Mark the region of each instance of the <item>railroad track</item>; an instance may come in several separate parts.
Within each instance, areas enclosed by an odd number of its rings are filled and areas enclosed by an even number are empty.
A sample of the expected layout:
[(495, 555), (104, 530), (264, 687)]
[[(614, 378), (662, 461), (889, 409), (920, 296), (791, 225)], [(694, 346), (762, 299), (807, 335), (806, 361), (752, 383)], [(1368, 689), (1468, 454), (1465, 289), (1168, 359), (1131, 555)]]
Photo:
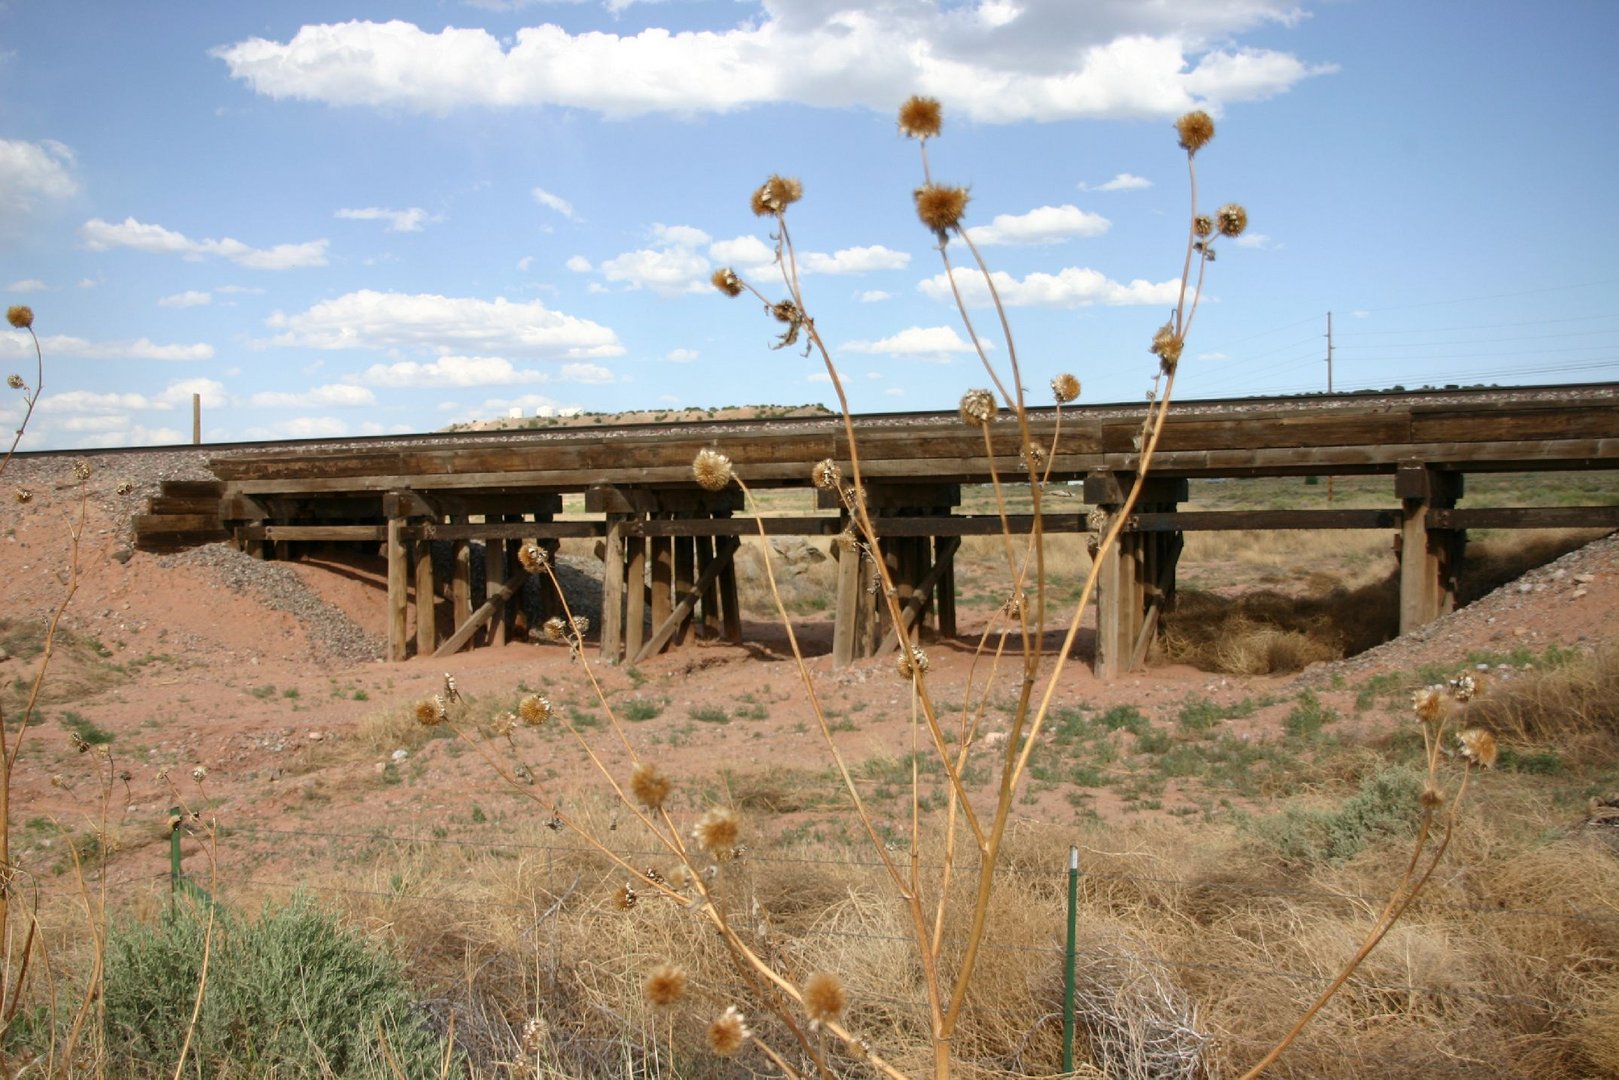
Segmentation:
[[(605, 441), (654, 437), (678, 427), (684, 436), (701, 439), (794, 432), (839, 432), (844, 422), (837, 414), (815, 417), (693, 420), (616, 424), (569, 423), (523, 428), (291, 440), (274, 440), (18, 451), (17, 458), (98, 455), (114, 456), (199, 451), (216, 455), (377, 449), (493, 446), (508, 443), (572, 442), (587, 439)], [(1379, 408), (1476, 409), (1494, 404), (1520, 405), (1576, 399), (1619, 403), (1619, 382), (1444, 390), (1425, 390), (1176, 400), (1171, 411), (1180, 420), (1273, 412), (1363, 410)], [(864, 412), (852, 418), (856, 432), (908, 427), (934, 427), (954, 421), (955, 411)], [(1081, 425), (1141, 417), (1146, 402), (1070, 405), (1061, 410), (1065, 421)], [(1048, 420), (1057, 414), (1054, 407), (1030, 408), (1031, 419)]]

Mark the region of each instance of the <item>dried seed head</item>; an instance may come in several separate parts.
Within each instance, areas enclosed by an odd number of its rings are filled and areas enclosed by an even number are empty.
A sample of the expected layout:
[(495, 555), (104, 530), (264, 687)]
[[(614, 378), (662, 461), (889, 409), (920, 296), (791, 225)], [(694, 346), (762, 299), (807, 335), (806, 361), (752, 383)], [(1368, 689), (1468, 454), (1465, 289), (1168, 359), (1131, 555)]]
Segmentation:
[(518, 552), (518, 560), (520, 565), (531, 574), (541, 573), (546, 569), (550, 561), (548, 552), (537, 543), (529, 542), (521, 546)]
[(1044, 447), (1036, 444), (1031, 444), (1021, 449), (1019, 454), (1020, 466), (1027, 472), (1036, 477), (1040, 476), (1043, 472), (1047, 461), (1047, 452)]
[(204, 766), (198, 765), (192, 770), (191, 775), (195, 782), (200, 783), (204, 781), (208, 775), (208, 771)]
[(551, 702), (543, 695), (535, 693), (527, 695), (520, 700), (517, 711), (519, 718), (526, 727), (537, 727), (543, 725), (551, 718), (553, 712)]
[(72, 469), (75, 478), (78, 482), (82, 483), (88, 480), (92, 474), (92, 468), (88, 460), (81, 458), (74, 461)]
[(720, 291), (729, 297), (737, 297), (743, 290), (743, 285), (732, 269), (727, 267), (715, 270), (711, 278), (711, 283)]
[(718, 857), (727, 857), (735, 846), (739, 831), (739, 818), (735, 811), (726, 807), (715, 807), (706, 812), (696, 825), (692, 835), (700, 848)]
[(455, 679), (450, 672), (444, 672), (443, 697), (446, 702), (460, 702), (462, 698)]
[(1188, 151), (1189, 155), (1193, 155), (1213, 138), (1215, 131), (1214, 122), (1208, 114), (1200, 109), (1183, 115), (1176, 121), (1175, 126), (1179, 136), (1179, 145)]
[(115, 489), (116, 494), (120, 496), (128, 495), (133, 492), (135, 486), (132, 481), (126, 480), (122, 480), (117, 485)]
[(842, 478), (841, 471), (835, 460), (828, 458), (817, 463), (812, 469), (811, 477), (813, 485), (818, 489), (832, 491), (837, 490), (841, 483)]
[(659, 1007), (668, 1007), (677, 1004), (685, 994), (687, 976), (684, 970), (676, 966), (664, 964), (657, 967), (649, 974), (644, 984), (644, 991), (649, 1003)]
[(982, 427), (991, 422), (996, 416), (997, 408), (993, 393), (987, 389), (974, 388), (967, 391), (961, 398), (959, 408), (962, 420), (971, 426)]
[(725, 489), (732, 481), (734, 477), (731, 461), (727, 456), (715, 450), (706, 448), (697, 453), (692, 466), (693, 474), (699, 486), (709, 491), (719, 491)]
[(1154, 354), (1160, 357), (1163, 370), (1167, 373), (1173, 372), (1182, 353), (1184, 342), (1182, 338), (1175, 334), (1172, 324), (1167, 322), (1155, 334), (1150, 350)]
[(719, 1056), (728, 1057), (737, 1053), (752, 1034), (745, 1022), (745, 1017), (734, 1005), (729, 1007), (708, 1027), (707, 1038), (708, 1044), (713, 1053)]
[(631, 791), (640, 803), (650, 809), (656, 810), (662, 807), (672, 789), (672, 783), (655, 765), (644, 762), (637, 765), (633, 772), (631, 780)]
[(509, 736), (516, 726), (518, 721), (516, 713), (509, 710), (497, 715), (491, 723), (493, 732), (497, 737)]
[(588, 633), (591, 624), (588, 616), (580, 615), (574, 615), (571, 620), (571, 624), (572, 634), (575, 639), (582, 639), (584, 635)]
[(1478, 682), (1473, 675), (1464, 673), (1456, 678), (1449, 680), (1447, 685), (1451, 695), (1458, 702), (1465, 703), (1477, 696), (1479, 688)]
[(1088, 510), (1086, 518), (1086, 526), (1088, 531), (1095, 534), (1105, 533), (1111, 524), (1111, 516), (1105, 508), (1097, 506)]
[(901, 105), (898, 116), (898, 125), (901, 133), (911, 138), (925, 139), (939, 136), (942, 129), (942, 109), (938, 99), (916, 95), (911, 97)]
[(1483, 729), (1473, 728), (1460, 732), (1457, 736), (1459, 751), (1466, 760), (1483, 768), (1490, 768), (1495, 765), (1498, 755), (1497, 742), (1493, 735)]
[(548, 1037), (548, 1024), (542, 1018), (534, 1017), (528, 1020), (524, 1026), (521, 1037), (521, 1044), (525, 1053), (529, 1055), (537, 1055)]
[(24, 389), (26, 385), (22, 377), (18, 374), (12, 374), (7, 376), (7, 384), (9, 388), (16, 390)]
[(970, 198), (966, 188), (932, 184), (928, 184), (915, 190), (914, 196), (918, 217), (924, 225), (943, 239), (948, 230), (958, 227)]
[(806, 981), (801, 992), (806, 1013), (813, 1021), (820, 1022), (834, 1021), (841, 1015), (847, 1004), (846, 993), (839, 977), (829, 972), (814, 972)]
[(784, 177), (774, 174), (752, 195), (751, 205), (755, 214), (759, 216), (778, 215), (784, 213), (787, 207), (802, 198), (802, 185), (797, 179)]
[(803, 321), (803, 316), (800, 310), (792, 300), (783, 300), (771, 306), (771, 313), (778, 321), (791, 325), (795, 325)]
[(1413, 709), (1419, 721), (1425, 724), (1432, 724), (1438, 721), (1444, 709), (1445, 698), (1443, 689), (1436, 685), (1423, 688), (1412, 693)]
[(895, 665), (897, 673), (903, 678), (909, 679), (918, 674), (925, 673), (929, 667), (929, 660), (924, 650), (919, 646), (912, 645), (907, 649), (902, 648), (896, 657)]
[(568, 622), (561, 616), (552, 616), (546, 620), (542, 627), (544, 635), (547, 639), (558, 642), (565, 640), (567, 634)]
[(1222, 235), (1229, 237), (1239, 237), (1245, 230), (1248, 223), (1248, 216), (1246, 211), (1240, 204), (1230, 203), (1219, 208), (1216, 213), (1216, 220), (1219, 231)]
[(1079, 398), (1081, 391), (1081, 384), (1079, 379), (1071, 373), (1064, 372), (1057, 375), (1051, 381), (1051, 386), (1054, 398), (1059, 405), (1069, 403)]
[(1018, 590), (1009, 597), (1003, 604), (1001, 608), (1001, 614), (1008, 618), (1018, 618), (1024, 610), (1026, 603), (1026, 593), (1022, 590)]
[(614, 906), (623, 911), (628, 911), (634, 908), (638, 900), (638, 896), (631, 882), (626, 881), (622, 886), (615, 891), (613, 898)]
[(7, 312), (7, 319), (11, 326), (18, 329), (30, 329), (34, 320), (34, 314), (29, 306), (24, 305), (10, 306)]
[(33, 497), (33, 493), (30, 489), (18, 487), (15, 491), (15, 495), (16, 501), (20, 504), (25, 504), (31, 501)]
[(1206, 238), (1212, 235), (1214, 230), (1214, 220), (1208, 215), (1195, 215), (1193, 222), (1193, 231), (1199, 238)]
[(418, 701), (414, 707), (414, 715), (419, 725), (426, 727), (433, 727), (445, 721), (446, 713), (442, 700), (439, 696), (435, 695)]
[(1429, 809), (1437, 809), (1445, 803), (1445, 792), (1429, 784), (1421, 793), (1419, 797), (1422, 806)]

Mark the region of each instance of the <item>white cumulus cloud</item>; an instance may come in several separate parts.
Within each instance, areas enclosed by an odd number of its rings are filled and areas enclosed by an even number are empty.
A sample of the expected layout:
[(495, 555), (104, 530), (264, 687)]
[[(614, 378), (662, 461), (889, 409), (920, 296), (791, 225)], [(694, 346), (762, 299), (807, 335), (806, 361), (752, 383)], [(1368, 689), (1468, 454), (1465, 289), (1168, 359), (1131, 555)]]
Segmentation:
[[(170, 360), (183, 361), (212, 359), (215, 354), (213, 346), (203, 343), (185, 345), (155, 343), (144, 337), (130, 341), (95, 341), (68, 335), (48, 335), (40, 339), (41, 347), (47, 356), (102, 360)], [(0, 359), (33, 358), (33, 345), (23, 335), (8, 333), (0, 336)]]
[(968, 228), (969, 237), (980, 246), (1026, 244), (1051, 244), (1075, 237), (1099, 236), (1109, 230), (1110, 222), (1102, 216), (1082, 210), (1068, 203), (1059, 207), (1043, 206), (1020, 215), (1004, 214), (995, 215), (990, 224)]
[(505, 39), (483, 29), (450, 27), (433, 32), (404, 21), (308, 24), (284, 41), (253, 36), (213, 51), (233, 76), (261, 95), (339, 105), (402, 108), (440, 114), (460, 107), (572, 107), (612, 116), (725, 112), (765, 103), (799, 103), (825, 107), (865, 106), (886, 112), (913, 91), (941, 97), (950, 113), (990, 122), (1093, 117), (1169, 116), (1195, 106), (1257, 99), (1284, 92), (1306, 77), (1332, 69), (1274, 50), (1239, 46), (1234, 37), (1264, 24), (1294, 22), (1301, 16), (1294, 0), (1202, 0), (1162, 4), (1078, 4), (1070, 0), (1030, 0), (964, 4), (935, 0), (897, 0), (874, 4), (774, 0), (713, 28), (672, 30), (654, 25), (633, 35), (595, 31), (572, 33), (552, 23), (523, 27)]
[(429, 362), (402, 361), (390, 364), (373, 364), (357, 377), (356, 381), (367, 385), (391, 388), (456, 388), (543, 383), (549, 381), (549, 375), (544, 371), (519, 369), (505, 358), (488, 356), (445, 356)]
[(222, 257), (247, 268), (276, 270), (325, 266), (328, 241), (324, 239), (294, 244), (281, 244), (262, 249), (252, 247), (232, 238), (193, 240), (180, 233), (155, 224), (146, 224), (129, 217), (120, 223), (111, 223), (96, 217), (85, 223), (80, 231), (87, 247), (97, 251), (120, 247), (127, 247), (150, 253), (177, 254), (194, 261), (209, 256)]
[(32, 142), (20, 140), (0, 139), (0, 209), (8, 213), (25, 213), (33, 209), (39, 201), (69, 198), (79, 192), (79, 184), (72, 172), (75, 156), (65, 144), (51, 140)]
[(412, 232), (421, 231), (423, 223), (428, 220), (427, 212), (420, 208), (412, 208), (401, 210), (373, 207), (366, 208), (346, 208), (336, 211), (335, 216), (340, 219), (369, 221), (378, 220), (387, 222), (387, 232)]
[(972, 344), (960, 336), (952, 326), (910, 327), (886, 338), (873, 341), (856, 340), (845, 343), (842, 348), (846, 352), (918, 357), (942, 357), (957, 353), (973, 352)]
[(360, 290), (317, 304), (298, 314), (274, 313), (266, 323), (278, 333), (269, 344), (327, 349), (419, 347), (436, 350), (476, 350), (482, 353), (505, 353), (523, 356), (571, 358), (617, 355), (624, 350), (609, 327), (549, 309), (541, 301), (513, 302), (500, 297), (494, 300)]
[(575, 212), (571, 202), (540, 187), (536, 186), (531, 189), (532, 196), (539, 204), (548, 208), (571, 220), (575, 219)]
[[(1124, 283), (1113, 281), (1095, 269), (1067, 267), (1054, 274), (1037, 272), (1020, 279), (999, 270), (991, 275), (1002, 303), (1014, 307), (1074, 308), (1099, 304), (1109, 306), (1175, 304), (1180, 286), (1178, 278), (1156, 283), (1140, 279)], [(953, 272), (957, 286), (968, 305), (983, 306), (990, 304), (990, 293), (979, 273), (959, 267)], [(949, 301), (953, 299), (949, 281), (942, 273), (921, 282), (918, 289), (934, 300)]]
[(1116, 191), (1140, 190), (1152, 187), (1151, 180), (1126, 172), (1117, 174), (1107, 182), (1093, 187), (1082, 184), (1080, 189), (1105, 192)]
[(22, 279), (7, 284), (4, 288), (4, 292), (15, 293), (30, 293), (47, 291), (49, 287), (44, 281), (37, 279)]
[(212, 296), (208, 291), (188, 290), (183, 292), (163, 297), (157, 301), (159, 306), (174, 308), (184, 308), (208, 305), (212, 303)]
[(801, 268), (804, 272), (830, 274), (852, 274), (883, 270), (904, 269), (910, 262), (910, 254), (893, 250), (881, 245), (841, 249), (829, 255), (817, 252), (806, 253), (801, 259)]
[(327, 384), (302, 392), (289, 392), (267, 391), (252, 394), (248, 403), (254, 407), (277, 408), (369, 407), (376, 404), (376, 396), (370, 389), (354, 384)]
[(592, 363), (570, 363), (562, 366), (561, 375), (562, 381), (590, 384), (602, 384), (616, 381), (616, 377), (608, 368)]

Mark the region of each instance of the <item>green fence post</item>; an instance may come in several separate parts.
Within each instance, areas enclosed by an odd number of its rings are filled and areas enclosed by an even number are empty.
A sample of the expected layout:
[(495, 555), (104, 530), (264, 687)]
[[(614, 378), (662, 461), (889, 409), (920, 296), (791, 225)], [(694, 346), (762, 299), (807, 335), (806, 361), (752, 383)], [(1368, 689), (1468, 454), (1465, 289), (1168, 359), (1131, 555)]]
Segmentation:
[(179, 890), (182, 877), (181, 858), (181, 825), (183, 821), (183, 807), (176, 806), (169, 809), (170, 848), (171, 908)]
[(1074, 1068), (1075, 990), (1077, 919), (1077, 891), (1079, 864), (1079, 851), (1077, 845), (1070, 847), (1068, 873), (1067, 930), (1064, 963), (1064, 998), (1062, 1067), (1064, 1074), (1071, 1074)]

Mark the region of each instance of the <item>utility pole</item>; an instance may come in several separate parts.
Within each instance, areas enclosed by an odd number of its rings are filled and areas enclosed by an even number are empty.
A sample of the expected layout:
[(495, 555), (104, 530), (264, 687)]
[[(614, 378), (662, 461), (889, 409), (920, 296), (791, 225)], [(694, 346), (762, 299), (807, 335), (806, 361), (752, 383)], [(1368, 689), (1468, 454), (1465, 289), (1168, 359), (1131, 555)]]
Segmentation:
[(1327, 322), (1326, 338), (1327, 342), (1326, 358), (1327, 372), (1327, 391), (1330, 395), (1333, 391), (1333, 373), (1332, 369), (1333, 357), (1333, 343), (1332, 314), (1329, 310), (1326, 316)]
[[(1327, 343), (1326, 355), (1327, 375), (1327, 391), (1330, 396), (1333, 391), (1333, 373), (1332, 369), (1333, 351), (1332, 314), (1329, 310), (1326, 317), (1327, 321), (1326, 339)], [(1334, 501), (1333, 476), (1329, 475), (1327, 479), (1327, 500), (1330, 505)]]

